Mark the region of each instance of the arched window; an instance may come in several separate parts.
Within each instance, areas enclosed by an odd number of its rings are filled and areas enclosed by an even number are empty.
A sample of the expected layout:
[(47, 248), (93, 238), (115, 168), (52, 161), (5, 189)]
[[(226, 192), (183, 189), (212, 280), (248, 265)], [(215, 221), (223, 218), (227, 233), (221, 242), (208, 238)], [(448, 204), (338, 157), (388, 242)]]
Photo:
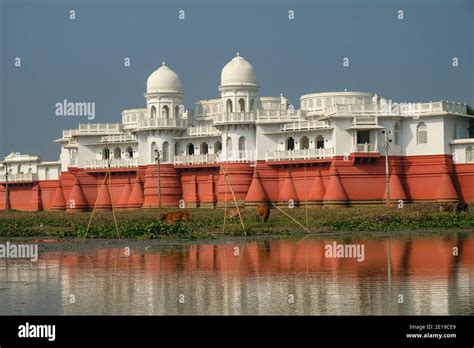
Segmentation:
[(251, 99), (250, 104), (250, 110), (248, 110), (252, 112), (255, 111), (255, 100), (253, 99)]
[(324, 148), (325, 144), (325, 141), (323, 136), (322, 135), (318, 135), (316, 138), (316, 149)]
[(303, 150), (309, 149), (309, 140), (307, 136), (303, 136), (300, 140), (300, 149)]
[(427, 144), (428, 140), (427, 135), (427, 127), (425, 123), (424, 122), (420, 122), (417, 126), (417, 144)]
[(458, 122), (454, 122), (454, 133), (453, 135), (454, 139), (458, 139), (459, 137), (459, 126)]
[(232, 101), (231, 99), (227, 99), (226, 104), (226, 112), (229, 113), (233, 112)]
[(29, 168), (28, 171), (28, 173), (32, 173), (32, 168)]
[(50, 179), (50, 170), (48, 166), (45, 170), (45, 179), (48, 180)]
[(125, 154), (126, 158), (130, 159), (133, 158), (133, 151), (132, 147), (127, 147), (126, 152)]
[(117, 146), (114, 150), (114, 159), (120, 159), (121, 157), (121, 149), (118, 147)]
[(187, 148), (186, 146), (187, 151), (187, 155), (194, 155), (194, 145), (192, 143), (188, 143)]
[(239, 111), (241, 112), (245, 112), (245, 100), (242, 98), (241, 97), (238, 101), (239, 107)]
[(218, 154), (222, 149), (222, 143), (220, 141), (216, 141), (214, 144), (214, 154)]
[(466, 149), (466, 153), (465, 155), (467, 164), (468, 163), (473, 162), (473, 150), (472, 146), (468, 146)]
[(206, 142), (202, 142), (200, 146), (200, 154), (208, 154), (208, 144)]
[(240, 136), (238, 141), (239, 153), (239, 157), (240, 159), (244, 159), (246, 157), (245, 154), (245, 138), (244, 136)]
[(400, 129), (400, 125), (397, 121), (394, 126), (394, 143), (395, 145), (399, 145)]
[(176, 142), (174, 148), (174, 152), (175, 156), (178, 156), (179, 154), (179, 144), (180, 143)]
[(231, 137), (227, 137), (226, 146), (228, 152), (231, 151), (232, 151), (232, 141)]
[(165, 141), (162, 146), (162, 161), (165, 162), (169, 162), (169, 143), (166, 141)]
[(104, 160), (108, 160), (110, 156), (110, 150), (106, 147), (105, 147), (102, 152), (102, 159)]
[(21, 173), (22, 175), (23, 172), (21, 164), (18, 164), (17, 169), (17, 173)]
[(286, 150), (294, 150), (295, 144), (294, 139), (292, 137), (288, 137), (290, 138), (287, 138), (286, 143)]
[(178, 106), (175, 107), (175, 112), (174, 117), (177, 118), (178, 118), (178, 117), (180, 113), (180, 107)]
[(155, 106), (151, 106), (150, 114), (150, 118), (156, 118), (156, 108)]
[(157, 161), (157, 157), (156, 159), (157, 153), (157, 149), (158, 149), (156, 144), (157, 143), (153, 142), (151, 144), (151, 154), (150, 152), (151, 162), (153, 163)]
[(162, 117), (165, 118), (169, 118), (169, 107), (166, 105), (165, 104), (162, 108)]

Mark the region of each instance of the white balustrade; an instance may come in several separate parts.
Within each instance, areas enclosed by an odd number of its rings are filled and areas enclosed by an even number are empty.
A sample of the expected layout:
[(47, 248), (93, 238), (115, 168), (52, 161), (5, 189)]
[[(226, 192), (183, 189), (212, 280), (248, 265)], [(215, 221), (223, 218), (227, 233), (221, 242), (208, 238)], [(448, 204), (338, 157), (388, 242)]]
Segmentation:
[(221, 131), (220, 131), (216, 128), (212, 126), (194, 126), (188, 128), (188, 135), (191, 136), (203, 136), (207, 135), (214, 136), (219, 136), (221, 135)]
[(322, 159), (331, 158), (334, 156), (334, 148), (320, 148), (318, 149), (313, 149), (291, 150), (284, 150), (266, 151), (266, 161), (296, 160)]
[(215, 114), (213, 120), (214, 124), (240, 123), (250, 123), (255, 122), (255, 113), (253, 112), (234, 112), (230, 113), (225, 113)]
[(281, 131), (295, 131), (304, 130), (321, 129), (330, 127), (330, 126), (329, 122), (323, 121), (298, 121), (300, 122), (295, 122), (282, 125), (281, 127)]
[(339, 104), (331, 105), (325, 108), (325, 116), (338, 115), (373, 115), (418, 115), (445, 112), (465, 114), (467, 112), (465, 104), (455, 103), (451, 103), (444, 101), (438, 101), (440, 102), (418, 103), (410, 103), (364, 104), (346, 104), (348, 105)]
[(152, 119), (143, 119), (139, 121), (138, 126), (139, 129), (156, 128), (185, 128), (186, 126), (186, 120), (184, 119), (172, 118), (154, 118)]
[(218, 161), (218, 155), (214, 154), (203, 154), (201, 155), (180, 155), (174, 156), (174, 164), (177, 165), (191, 165), (200, 164), (217, 163)]
[(363, 153), (374, 152), (378, 152), (378, 150), (376, 146), (376, 144), (364, 143), (360, 144), (356, 144), (353, 150), (353, 152)]
[(113, 134), (115, 135), (103, 136), (101, 137), (100, 142), (103, 143), (115, 143), (132, 142), (136, 142), (138, 141), (138, 137), (136, 135), (132, 134)]
[[(8, 174), (8, 181), (9, 183), (28, 182), (36, 181), (38, 177), (37, 178), (37, 173), (18, 173), (16, 174)], [(5, 174), (1, 174), (3, 175), (0, 175), (0, 182), (4, 183), (7, 181), (7, 177)]]
[(137, 167), (138, 165), (138, 158), (133, 158), (129, 159), (112, 159), (108, 160), (104, 159), (98, 160), (97, 159), (85, 161), (85, 168), (88, 169), (103, 169), (108, 168), (108, 163), (110, 160), (110, 168), (122, 168)]

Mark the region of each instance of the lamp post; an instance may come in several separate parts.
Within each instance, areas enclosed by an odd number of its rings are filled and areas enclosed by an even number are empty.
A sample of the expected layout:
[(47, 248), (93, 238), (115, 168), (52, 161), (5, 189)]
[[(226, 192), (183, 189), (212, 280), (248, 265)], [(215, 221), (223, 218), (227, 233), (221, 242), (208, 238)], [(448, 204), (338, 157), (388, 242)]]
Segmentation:
[(6, 197), (6, 211), (9, 211), (9, 203), (10, 205), (9, 198), (9, 186), (8, 177), (9, 175), (8, 170), (9, 166), (6, 162), (5, 164), (5, 179)]
[(161, 212), (161, 184), (160, 165), (160, 160), (161, 152), (157, 149), (159, 148), (155, 148), (155, 159), (157, 163), (157, 167), (158, 185), (158, 207)]
[(390, 130), (383, 130), (382, 132), (384, 135), (384, 139), (385, 159), (385, 175), (386, 195), (386, 202), (387, 206), (390, 205), (390, 194), (389, 173), (388, 153), (389, 153), (391, 139), (388, 137), (391, 132)]

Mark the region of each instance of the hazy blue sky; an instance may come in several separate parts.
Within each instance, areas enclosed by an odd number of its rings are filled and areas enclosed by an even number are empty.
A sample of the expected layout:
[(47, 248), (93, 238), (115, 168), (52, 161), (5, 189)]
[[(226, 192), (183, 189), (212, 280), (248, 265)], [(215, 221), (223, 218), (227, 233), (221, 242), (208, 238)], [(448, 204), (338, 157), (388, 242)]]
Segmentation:
[[(300, 95), (312, 92), (351, 90), (375, 92), (399, 102), (441, 100), (458, 101), (474, 104), (474, 0), (448, 0), (258, 1), (139, 1), (44, 1), (0, 0), (1, 42), (0, 156), (16, 151), (41, 155), (45, 159), (58, 159), (60, 146), (51, 142), (60, 137), (62, 129), (73, 128), (80, 122), (88, 122), (85, 117), (55, 117), (55, 104), (64, 100), (96, 103), (96, 122), (120, 122), (122, 109), (145, 107), (144, 95), (147, 76), (164, 62), (180, 75), (184, 88), (186, 106), (192, 108), (196, 100), (217, 97), (221, 68), (238, 52), (255, 66), (261, 95), (278, 95), (282, 91), (297, 108)], [(123, 57), (131, 57), (131, 68), (123, 67)], [(342, 57), (350, 58), (350, 67), (342, 68)], [(21, 69), (14, 66), (14, 57), (22, 57)], [(76, 10), (76, 20), (69, 20), (69, 9)], [(452, 57), (459, 57), (459, 67), (452, 68)], [(185, 9), (186, 20), (178, 20), (178, 12)], [(288, 10), (295, 10), (295, 20), (288, 20)], [(397, 12), (404, 9), (404, 20), (397, 20)]]

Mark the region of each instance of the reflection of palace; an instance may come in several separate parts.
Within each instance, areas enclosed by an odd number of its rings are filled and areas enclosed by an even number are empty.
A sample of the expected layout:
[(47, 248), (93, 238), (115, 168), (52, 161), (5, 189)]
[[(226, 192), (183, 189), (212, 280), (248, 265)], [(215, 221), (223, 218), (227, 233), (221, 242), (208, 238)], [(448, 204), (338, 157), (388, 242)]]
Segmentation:
[[(123, 110), (121, 123), (80, 124), (77, 129), (64, 130), (62, 137), (55, 141), (61, 145), (60, 161), (45, 163), (35, 156), (12, 153), (0, 164), (0, 182), (5, 182), (7, 172), (11, 186), (10, 203), (13, 209), (30, 210), (50, 209), (63, 211), (70, 201), (76, 202), (67, 209), (85, 210), (95, 202), (104, 173), (110, 164), (113, 172), (113, 200), (122, 208), (156, 207), (158, 203), (156, 158), (159, 151), (162, 164), (162, 201), (164, 206), (177, 206), (179, 200), (184, 199), (189, 206), (216, 205), (225, 199), (224, 167), (228, 169), (238, 199), (251, 203), (266, 201), (301, 201), (307, 199), (312, 202), (333, 204), (362, 201), (381, 202), (384, 197), (384, 131), (390, 132), (391, 198), (407, 200), (474, 201), (474, 187), (468, 183), (474, 179), (473, 140), (469, 138), (469, 116), (464, 105), (445, 101), (399, 104), (375, 94), (360, 92), (330, 92), (306, 94), (300, 97), (300, 109), (294, 108), (283, 95), (276, 97), (260, 97), (255, 70), (249, 62), (238, 54), (221, 69), (220, 98), (196, 101), (195, 113), (184, 108), (182, 83), (177, 74), (164, 64), (149, 76), (145, 96), (147, 108)], [(99, 201), (101, 209), (109, 209), (111, 203), (107, 187)], [(0, 185), (0, 209), (5, 208), (5, 185)]]
[[(474, 263), (474, 239), (419, 239), (403, 241), (391, 241), (389, 258), (387, 241), (365, 241), (365, 259), (363, 263), (352, 259), (324, 258), (324, 241), (307, 240), (303, 241), (254, 242), (243, 244), (206, 244), (185, 246), (181, 249), (145, 253), (132, 250), (131, 257), (125, 258), (122, 249), (103, 249), (84, 255), (75, 252), (42, 254), (39, 262), (56, 266), (59, 261), (63, 298), (72, 293), (77, 295), (78, 306), (64, 306), (65, 313), (114, 313), (184, 314), (188, 313), (239, 314), (249, 313), (350, 314), (405, 314), (462, 314), (459, 308), (472, 308), (473, 296), (471, 292)], [(287, 306), (287, 294), (296, 294), (296, 307)], [(396, 299), (399, 293), (404, 295), (406, 306), (397, 306)], [(177, 305), (178, 294), (184, 294), (187, 301), (182, 307)], [(453, 257), (453, 247), (459, 247), (459, 256)], [(236, 245), (240, 250), (240, 257), (233, 256)]]

